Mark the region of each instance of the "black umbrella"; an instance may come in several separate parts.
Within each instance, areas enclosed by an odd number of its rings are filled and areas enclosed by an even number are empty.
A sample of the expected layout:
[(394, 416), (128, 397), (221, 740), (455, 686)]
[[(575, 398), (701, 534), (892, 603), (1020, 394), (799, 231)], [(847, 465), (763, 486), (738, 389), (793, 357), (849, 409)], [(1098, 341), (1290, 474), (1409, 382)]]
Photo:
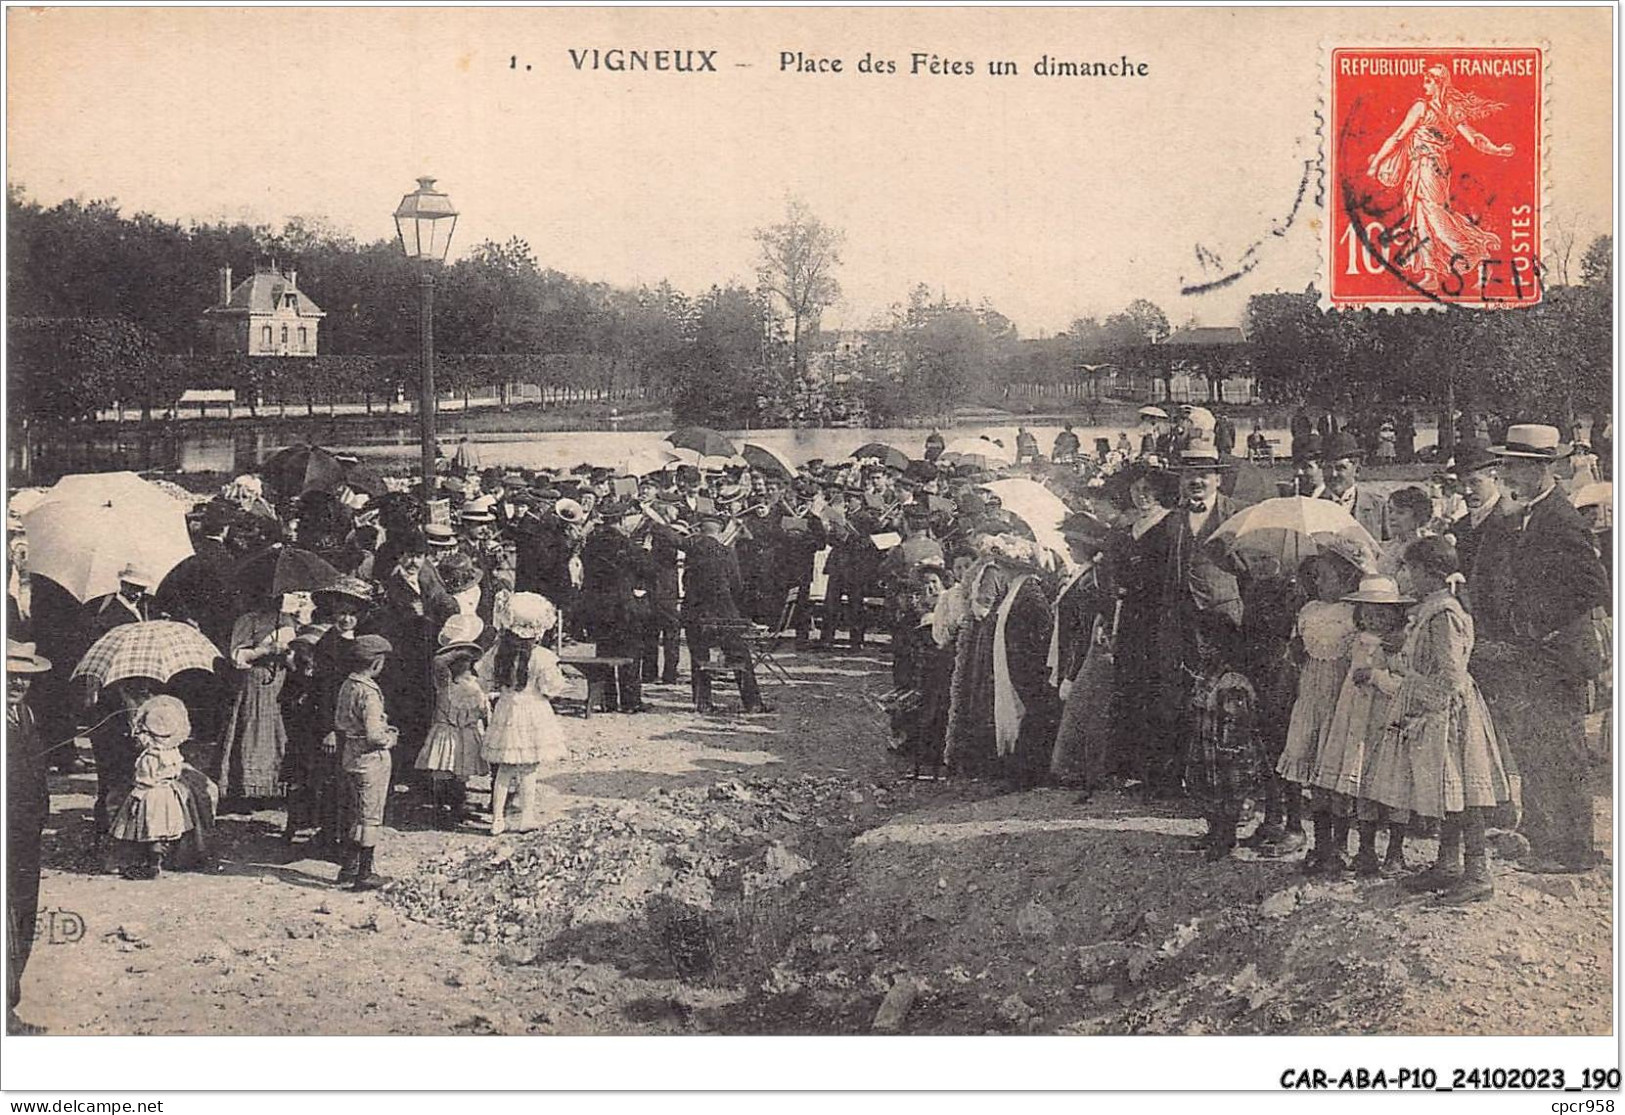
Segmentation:
[(876, 458), (886, 467), (906, 470), (911, 459), (899, 449), (882, 443), (872, 442), (860, 447), (851, 454), (853, 459)]
[(332, 490), (343, 480), (346, 470), (344, 464), (330, 451), (315, 445), (307, 444), (283, 448), (264, 461), (260, 468), (261, 475), (273, 488), (280, 498), (291, 500), (312, 489)]
[(318, 555), (309, 551), (278, 543), (246, 559), (238, 568), (238, 578), (245, 594), (262, 598), (294, 592), (311, 592), (333, 587), (345, 575)]
[(710, 428), (698, 426), (681, 427), (668, 435), (663, 439), (675, 447), (690, 450), (705, 456), (731, 457), (737, 455), (738, 449), (727, 437)]

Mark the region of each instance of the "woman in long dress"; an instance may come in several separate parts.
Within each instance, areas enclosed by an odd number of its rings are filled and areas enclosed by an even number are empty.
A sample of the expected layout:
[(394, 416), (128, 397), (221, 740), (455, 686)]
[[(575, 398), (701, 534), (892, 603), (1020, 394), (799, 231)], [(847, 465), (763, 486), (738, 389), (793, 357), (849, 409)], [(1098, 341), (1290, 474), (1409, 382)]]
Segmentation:
[(1172, 474), (1137, 460), (1114, 478), (1113, 500), (1123, 514), (1107, 538), (1104, 570), (1108, 598), (1114, 596), (1121, 602), (1114, 653), (1116, 683), (1115, 720), (1118, 737), (1117, 753), (1121, 772), (1140, 779), (1147, 792), (1147, 756), (1157, 750), (1147, 742), (1152, 733), (1166, 737), (1178, 729), (1179, 710), (1165, 708), (1158, 683), (1157, 636), (1161, 594), (1160, 568), (1147, 552), (1143, 539), (1167, 515), (1178, 494)]
[(289, 650), (297, 631), (297, 603), (284, 596), (281, 607), (268, 607), (242, 615), (233, 626), (228, 657), (237, 674), (237, 687), (224, 735), (218, 780), (223, 801), (239, 804), (245, 800), (269, 799), (279, 793), (288, 739), (279, 699), (286, 678)]
[(1423, 76), (1424, 96), (1413, 104), (1400, 126), (1371, 158), (1366, 171), (1385, 186), (1400, 189), (1408, 236), (1394, 244), (1394, 262), (1424, 290), (1438, 290), (1442, 281), (1475, 275), (1482, 263), (1500, 250), (1501, 239), (1453, 208), (1451, 201), (1452, 183), (1451, 153), (1458, 137), (1483, 154), (1506, 159), (1515, 152), (1512, 144), (1496, 145), (1470, 124), (1506, 106), (1456, 89), (1446, 66), (1434, 65)]
[[(1049, 681), (1048, 659), (1051, 625), (1050, 603), (1036, 575), (1037, 566), (1024, 563), (1013, 551), (984, 558), (968, 576), (971, 621), (961, 632), (954, 672), (945, 763), (951, 772), (1001, 778), (1022, 789), (1036, 785), (1046, 778), (1061, 706)], [(1005, 536), (1000, 540), (1005, 547), (1018, 548), (1018, 542)]]

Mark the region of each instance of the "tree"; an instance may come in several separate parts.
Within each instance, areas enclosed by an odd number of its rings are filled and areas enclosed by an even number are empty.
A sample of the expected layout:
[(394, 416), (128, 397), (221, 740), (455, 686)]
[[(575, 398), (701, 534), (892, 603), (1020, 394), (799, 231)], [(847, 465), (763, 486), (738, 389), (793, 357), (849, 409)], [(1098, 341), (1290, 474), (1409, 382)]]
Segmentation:
[(175, 364), (160, 360), (156, 337), (139, 325), (120, 319), (12, 319), (8, 329), (8, 387), (12, 393), (7, 407), (20, 416), (48, 420), (71, 421), (94, 418), (98, 410), (114, 403), (139, 405), (146, 419), (154, 402), (169, 403), (178, 389)]
[(762, 366), (762, 322), (765, 310), (756, 293), (737, 286), (714, 288), (700, 301), (683, 348), (673, 369), (675, 391), (673, 406), (678, 421), (732, 428), (747, 425), (757, 412), (758, 402), (769, 382), (768, 370)]
[(1166, 314), (1157, 306), (1148, 300), (1141, 298), (1132, 301), (1125, 309), (1124, 314), (1134, 323), (1146, 343), (1160, 343), (1170, 335), (1170, 327)]
[(1581, 266), (1581, 280), (1586, 287), (1596, 287), (1611, 290), (1612, 278), (1612, 235), (1604, 234), (1594, 239), (1582, 257)]
[(784, 221), (755, 231), (754, 237), (759, 248), (758, 277), (761, 286), (781, 303), (790, 321), (789, 341), (792, 371), (798, 376), (806, 372), (802, 340), (805, 333), (816, 327), (822, 311), (840, 298), (840, 287), (833, 274), (841, 263), (840, 252), (845, 233), (822, 223), (800, 199), (789, 199)]

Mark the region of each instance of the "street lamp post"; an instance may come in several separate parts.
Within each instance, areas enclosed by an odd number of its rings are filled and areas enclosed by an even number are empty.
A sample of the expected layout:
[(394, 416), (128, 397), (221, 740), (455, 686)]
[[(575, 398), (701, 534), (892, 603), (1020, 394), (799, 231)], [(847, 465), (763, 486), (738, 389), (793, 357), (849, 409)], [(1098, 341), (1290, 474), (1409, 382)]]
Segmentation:
[(447, 195), (435, 189), (435, 178), (419, 177), (417, 190), (404, 196), (394, 215), (401, 246), (406, 255), (419, 265), (421, 364), (420, 395), (419, 405), (423, 495), (425, 502), (433, 498), (435, 488), (436, 440), (436, 396), (434, 382), (433, 317), (434, 268), (444, 262), (458, 215)]

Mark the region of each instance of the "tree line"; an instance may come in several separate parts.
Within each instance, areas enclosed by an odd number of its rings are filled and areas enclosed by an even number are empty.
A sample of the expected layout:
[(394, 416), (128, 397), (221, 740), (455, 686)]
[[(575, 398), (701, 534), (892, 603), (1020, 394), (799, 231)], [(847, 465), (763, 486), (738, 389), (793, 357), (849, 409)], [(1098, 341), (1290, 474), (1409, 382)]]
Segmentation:
[[(1600, 237), (1583, 255), (1577, 286), (1549, 286), (1542, 306), (1519, 311), (1322, 312), (1315, 292), (1258, 294), (1247, 305), (1244, 346), (1164, 346), (1173, 330), (1163, 309), (1142, 298), (1103, 318), (1081, 317), (1057, 337), (1025, 338), (991, 303), (949, 299), (920, 284), (863, 330), (822, 333), (821, 316), (838, 301), (843, 234), (791, 198), (781, 220), (758, 230), (755, 284), (731, 283), (690, 295), (665, 282), (629, 288), (573, 277), (542, 265), (525, 240), (486, 241), (442, 269), (436, 285), (435, 341), (441, 390), (463, 392), (523, 383), (603, 398), (634, 396), (668, 400), (678, 419), (730, 426), (856, 422), (879, 424), (948, 415), (957, 404), (999, 397), (1015, 385), (1080, 386), (1102, 367), (1168, 382), (1181, 371), (1215, 382), (1250, 374), (1268, 401), (1337, 404), (1344, 399), (1472, 402), (1507, 412), (1554, 416), (1611, 405), (1611, 240)], [(383, 399), (416, 392), (418, 274), (393, 241), (362, 242), (316, 217), (291, 218), (279, 228), (241, 223), (174, 223), (143, 213), (126, 218), (114, 201), (71, 201), (44, 208), (15, 185), (7, 191), (12, 415), (78, 421), (116, 403), (144, 410), (164, 408), (186, 387), (230, 387), (246, 402)], [(298, 273), (298, 286), (326, 311), (316, 359), (216, 357), (202, 325), (203, 310), (217, 301), (221, 266), (245, 270), (264, 257)]]

